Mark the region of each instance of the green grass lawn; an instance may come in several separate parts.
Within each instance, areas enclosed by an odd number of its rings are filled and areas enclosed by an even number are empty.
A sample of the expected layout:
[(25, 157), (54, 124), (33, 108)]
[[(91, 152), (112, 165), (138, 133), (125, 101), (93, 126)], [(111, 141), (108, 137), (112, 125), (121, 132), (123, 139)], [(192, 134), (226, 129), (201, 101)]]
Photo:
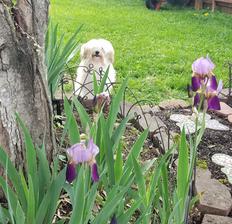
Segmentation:
[(50, 14), (53, 21), (59, 23), (60, 27), (60, 32), (66, 32), (66, 37), (71, 36), (80, 24), (85, 24), (80, 34), (80, 38), (83, 43), (93, 38), (104, 38), (111, 41), (115, 49), (116, 54), (115, 59), (115, 66), (119, 81), (125, 77), (129, 77), (129, 85), (135, 92), (138, 97), (156, 102), (169, 98), (186, 98), (186, 85), (190, 81), (191, 73), (191, 65), (194, 60), (199, 57), (208, 54), (216, 65), (215, 74), (226, 82), (228, 73), (226, 63), (232, 60), (232, 16), (220, 12), (211, 13), (206, 10), (197, 12), (191, 9), (176, 9), (162, 10), (158, 12), (154, 11), (150, 11), (145, 8), (143, 0), (55, 0), (51, 0)]

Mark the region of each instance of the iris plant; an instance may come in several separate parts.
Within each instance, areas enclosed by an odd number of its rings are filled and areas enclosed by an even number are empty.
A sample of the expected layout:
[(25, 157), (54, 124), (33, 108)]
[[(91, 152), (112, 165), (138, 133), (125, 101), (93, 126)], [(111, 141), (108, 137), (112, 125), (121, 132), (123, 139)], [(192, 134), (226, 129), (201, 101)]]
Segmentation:
[(84, 142), (78, 143), (67, 149), (67, 153), (69, 160), (67, 167), (66, 174), (66, 180), (70, 183), (75, 179), (77, 174), (76, 172), (76, 168), (77, 164), (83, 163), (87, 163), (91, 168), (92, 178), (94, 182), (97, 182), (99, 179), (97, 164), (95, 158), (98, 153), (99, 153), (99, 149), (98, 146), (93, 143), (93, 139), (90, 139), (88, 143), (87, 148)]
[(207, 109), (212, 110), (220, 110), (220, 104), (218, 96), (222, 89), (222, 83), (221, 79), (218, 84), (215, 76), (213, 72), (213, 70), (215, 66), (209, 57), (204, 58), (202, 57), (198, 59), (192, 64), (192, 69), (193, 73), (192, 78), (192, 83), (191, 90), (195, 92), (194, 101), (194, 106), (195, 106), (199, 105), (201, 98), (205, 99), (207, 102)]
[(101, 93), (96, 95), (94, 99), (95, 108), (95, 112), (97, 112), (97, 113), (101, 111), (101, 110), (104, 105), (104, 112), (108, 112), (109, 111), (110, 101), (111, 101), (110, 96), (108, 92), (103, 92)]

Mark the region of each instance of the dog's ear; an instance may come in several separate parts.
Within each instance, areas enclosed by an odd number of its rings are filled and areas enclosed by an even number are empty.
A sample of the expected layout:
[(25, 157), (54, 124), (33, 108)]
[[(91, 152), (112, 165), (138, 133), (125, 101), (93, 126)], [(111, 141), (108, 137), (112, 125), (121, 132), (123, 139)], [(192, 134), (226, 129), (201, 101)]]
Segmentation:
[(80, 53), (81, 60), (83, 60), (87, 58), (87, 55), (86, 44), (82, 44), (81, 48)]
[(107, 52), (107, 57), (108, 59), (111, 63), (112, 65), (114, 62), (114, 52), (113, 47), (111, 50)]

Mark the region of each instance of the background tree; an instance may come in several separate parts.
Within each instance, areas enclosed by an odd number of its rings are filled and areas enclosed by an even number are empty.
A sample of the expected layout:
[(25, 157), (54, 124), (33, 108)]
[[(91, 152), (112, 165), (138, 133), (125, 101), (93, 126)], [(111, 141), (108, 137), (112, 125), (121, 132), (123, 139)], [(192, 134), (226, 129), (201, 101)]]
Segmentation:
[(45, 33), (47, 28), (49, 1), (45, 0), (17, 0), (15, 6), (11, 0), (0, 0), (0, 144), (8, 153), (12, 161), (18, 166), (23, 159), (23, 139), (15, 118), (15, 112), (18, 112), (24, 122), (29, 130), (36, 145), (41, 145), (45, 136), (45, 141), (48, 158), (51, 162), (52, 155), (54, 151), (54, 141), (52, 129), (52, 110), (49, 96), (47, 88), (46, 71), (44, 63), (44, 51)]

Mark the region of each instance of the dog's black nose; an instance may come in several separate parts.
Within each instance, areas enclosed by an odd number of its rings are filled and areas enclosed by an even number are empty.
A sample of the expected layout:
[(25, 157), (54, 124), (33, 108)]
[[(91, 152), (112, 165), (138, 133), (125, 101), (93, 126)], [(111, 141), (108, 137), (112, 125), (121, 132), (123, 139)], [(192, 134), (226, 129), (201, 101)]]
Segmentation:
[(98, 55), (101, 53), (99, 51), (95, 51), (95, 54)]

